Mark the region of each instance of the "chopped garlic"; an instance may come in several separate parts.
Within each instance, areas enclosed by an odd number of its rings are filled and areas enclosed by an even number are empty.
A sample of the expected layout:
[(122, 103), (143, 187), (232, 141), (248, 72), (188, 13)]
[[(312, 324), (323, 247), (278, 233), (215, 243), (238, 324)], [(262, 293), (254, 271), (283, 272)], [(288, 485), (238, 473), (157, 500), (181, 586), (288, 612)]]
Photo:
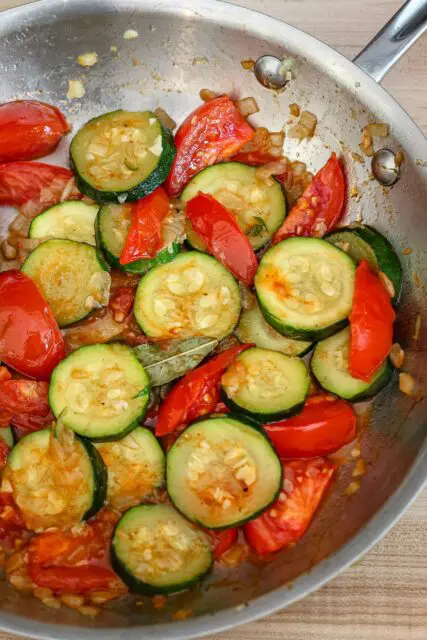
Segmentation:
[(85, 94), (85, 90), (83, 85), (80, 80), (68, 80), (68, 86), (67, 99), (77, 99), (82, 98)]
[(77, 60), (80, 65), (86, 67), (90, 67), (95, 65), (98, 61), (98, 56), (96, 52), (87, 52), (89, 53), (82, 54), (78, 56)]
[(139, 34), (136, 30), (130, 29), (129, 29), (124, 32), (123, 37), (124, 39), (129, 40), (137, 38), (139, 35)]
[(118, 49), (119, 48), (115, 45), (113, 45), (110, 47), (110, 51), (113, 53), (117, 53)]

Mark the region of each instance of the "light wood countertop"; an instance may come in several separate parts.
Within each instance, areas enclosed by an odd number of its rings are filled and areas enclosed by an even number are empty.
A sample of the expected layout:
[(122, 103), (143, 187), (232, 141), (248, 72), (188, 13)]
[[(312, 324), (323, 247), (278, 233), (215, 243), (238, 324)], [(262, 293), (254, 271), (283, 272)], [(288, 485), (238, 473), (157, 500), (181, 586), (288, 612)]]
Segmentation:
[[(374, 640), (427, 640), (427, 489), (425, 489), (396, 527), (362, 560), (314, 594), (267, 619), (246, 625), (225, 634), (210, 636), (208, 640), (249, 640), (262, 637), (266, 640)], [(261, 11), (290, 23), (317, 37), (352, 58), (387, 21), (403, 2), (397, 0), (274, 0), (238, 0), (238, 4)], [(407, 111), (427, 136), (427, 36), (423, 36), (382, 83)], [(22, 0), (0, 0), (0, 9), (22, 4)], [(12, 636), (0, 633), (0, 640), (16, 640)]]

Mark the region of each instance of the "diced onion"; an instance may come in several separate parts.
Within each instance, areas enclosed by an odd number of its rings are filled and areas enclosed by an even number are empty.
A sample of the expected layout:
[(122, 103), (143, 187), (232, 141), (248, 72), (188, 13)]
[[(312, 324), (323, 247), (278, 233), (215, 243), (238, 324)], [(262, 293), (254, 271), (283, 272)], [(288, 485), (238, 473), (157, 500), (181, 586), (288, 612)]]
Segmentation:
[(75, 181), (73, 176), (66, 184), (60, 198), (60, 202), (63, 202), (68, 199), (72, 191), (75, 186)]
[(90, 67), (95, 65), (98, 61), (98, 56), (96, 52), (87, 52), (89, 53), (85, 53), (78, 56), (77, 60), (79, 65), (86, 67)]
[(209, 89), (203, 88), (199, 93), (200, 98), (205, 102), (207, 102), (216, 98), (217, 94), (211, 90)]
[(289, 104), (289, 111), (291, 115), (295, 117), (299, 117), (300, 115), (300, 108), (298, 104), (296, 103), (293, 103)]
[(249, 97), (236, 101), (236, 105), (240, 112), (243, 117), (247, 117), (260, 111), (259, 107), (256, 101), (253, 97)]
[(393, 284), (386, 274), (384, 272), (380, 271), (378, 275), (381, 281), (385, 287), (390, 296), (390, 297), (394, 297), (395, 294), (395, 290)]
[(364, 154), (369, 157), (373, 156), (374, 153), (373, 140), (372, 136), (367, 129), (367, 127), (365, 127), (362, 132), (362, 138), (359, 147)]
[(176, 123), (162, 107), (157, 107), (154, 112), (154, 113), (158, 118), (162, 124), (166, 127), (171, 130), (173, 130), (177, 127)]
[(379, 137), (387, 137), (389, 134), (389, 125), (385, 123), (369, 123), (365, 128), (368, 133), (372, 136)]
[(285, 138), (284, 132), (271, 132), (270, 135), (270, 140), (273, 147), (282, 147), (284, 142), (284, 136)]
[(317, 124), (317, 117), (310, 112), (306, 111), (302, 111), (300, 115), (298, 123), (292, 126), (288, 133), (288, 137), (293, 138), (299, 139), (300, 141), (306, 138), (313, 137)]
[(83, 85), (80, 80), (68, 80), (68, 88), (67, 97), (70, 99), (77, 99), (82, 98), (85, 94), (85, 90)]
[(245, 59), (247, 60), (242, 60), (241, 63), (242, 68), (246, 70), (253, 70), (255, 65), (255, 61), (251, 59)]
[(272, 176), (279, 175), (283, 173), (287, 170), (288, 166), (288, 161), (283, 158), (276, 161), (272, 161), (265, 164), (261, 166), (256, 169), (256, 177), (261, 180), (268, 183), (270, 182)]
[(9, 226), (9, 232), (14, 233), (18, 235), (26, 236), (29, 228), (30, 222), (24, 215), (20, 213), (14, 218), (12, 222)]
[(399, 388), (402, 393), (411, 397), (417, 397), (416, 388), (416, 383), (414, 379), (410, 374), (406, 373), (399, 373)]
[(401, 368), (404, 362), (405, 352), (401, 347), (399, 343), (394, 343), (391, 348), (389, 356), (392, 363), (395, 368)]
[(17, 254), (17, 249), (13, 246), (8, 243), (7, 239), (5, 239), (1, 244), (1, 250), (3, 255), (6, 260), (12, 260), (16, 258)]
[(421, 314), (417, 314), (415, 321), (414, 331), (413, 338), (415, 340), (419, 340), (421, 331), (422, 319)]

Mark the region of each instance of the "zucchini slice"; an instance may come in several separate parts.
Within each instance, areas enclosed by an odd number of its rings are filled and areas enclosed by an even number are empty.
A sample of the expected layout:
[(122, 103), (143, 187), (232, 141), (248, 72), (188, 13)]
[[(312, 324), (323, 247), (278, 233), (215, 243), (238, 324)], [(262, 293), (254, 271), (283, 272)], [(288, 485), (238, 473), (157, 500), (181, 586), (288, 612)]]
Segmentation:
[(261, 348), (280, 352), (288, 356), (303, 356), (311, 349), (312, 345), (311, 341), (296, 340), (287, 338), (280, 334), (267, 323), (257, 304), (254, 307), (244, 310), (240, 317), (239, 323), (235, 331), (237, 337), (242, 343), (253, 344)]
[[(275, 232), (282, 224), (286, 215), (286, 201), (280, 184), (274, 180), (269, 184), (257, 178), (257, 168), (236, 162), (227, 162), (208, 167), (196, 175), (189, 183), (181, 195), (181, 200), (185, 202), (196, 196), (199, 191), (210, 194), (228, 209), (234, 216), (238, 224), (250, 240), (252, 247), (256, 250), (269, 241)], [(187, 242), (195, 249), (204, 251), (204, 244), (198, 235), (192, 228), (191, 223), (187, 222), (186, 228)]]
[(292, 237), (279, 243), (267, 251), (261, 261), (255, 279), (255, 287), (261, 310), (267, 322), (283, 335), (296, 339), (307, 340), (319, 340), (331, 335), (345, 325), (352, 306), (355, 276), (355, 263), (346, 253), (324, 240), (316, 238)]
[(268, 438), (260, 425), (244, 417), (229, 414), (225, 416), (212, 417), (192, 424), (176, 441), (167, 454), (167, 490), (172, 501), (178, 510), (190, 520), (211, 529), (239, 526), (258, 515), (276, 499), (281, 488), (282, 474), (282, 465)]
[(9, 426), (1, 426), (0, 424), (0, 437), (6, 445), (8, 447), (11, 449), (13, 448), (15, 441), (14, 435), (11, 427)]
[(160, 504), (156, 505), (141, 505), (128, 510), (118, 522), (112, 539), (111, 556), (113, 568), (133, 592), (138, 592), (147, 595), (175, 593), (188, 588), (201, 580), (211, 569), (213, 560), (209, 540), (206, 534), (192, 527), (182, 516), (169, 506)]
[(131, 273), (144, 273), (154, 266), (170, 262), (180, 252), (180, 244), (183, 240), (183, 233), (184, 221), (181, 225), (173, 212), (163, 222), (163, 235), (164, 245), (155, 257), (150, 259), (143, 259), (124, 265), (120, 265), (120, 256), (132, 221), (132, 205), (106, 204), (101, 207), (96, 220), (96, 228), (97, 242), (107, 261), (112, 266)]
[(162, 448), (152, 432), (145, 428), (137, 427), (129, 434), (119, 441), (98, 443), (96, 446), (108, 470), (107, 501), (115, 508), (124, 509), (138, 504), (151, 494), (153, 490), (160, 487), (164, 484), (165, 470), (165, 458)]
[(311, 368), (314, 375), (321, 386), (328, 391), (340, 397), (353, 402), (365, 400), (375, 396), (391, 380), (394, 370), (388, 358), (374, 376), (372, 380), (368, 383), (351, 376), (348, 371), (348, 362), (350, 342), (350, 329), (347, 327), (338, 333), (318, 343), (314, 351), (311, 361)]
[(25, 435), (15, 446), (9, 455), (3, 477), (11, 484), (14, 499), (22, 514), (27, 528), (33, 531), (40, 531), (54, 526), (60, 528), (70, 528), (84, 519), (90, 518), (103, 506), (106, 494), (106, 484), (107, 478), (105, 466), (97, 451), (89, 442), (76, 437), (65, 449), (49, 428)]
[(100, 206), (74, 200), (72, 201), (66, 201), (49, 208), (35, 217), (32, 222), (29, 229), (29, 237), (46, 239), (51, 238), (71, 240), (84, 243), (95, 246), (95, 219)]
[(162, 125), (158, 118), (151, 111), (139, 112), (132, 112), (117, 110), (92, 119), (81, 128), (72, 140), (70, 147), (71, 166), (75, 170), (78, 189), (97, 202), (121, 202), (137, 200), (149, 194), (166, 179), (176, 153), (172, 133)]
[(358, 263), (365, 259), (376, 272), (381, 271), (387, 276), (393, 285), (394, 290), (393, 303), (397, 303), (401, 294), (402, 284), (402, 267), (398, 256), (390, 242), (380, 232), (369, 226), (356, 223), (347, 227), (344, 227), (328, 236), (327, 240), (350, 255), (353, 260)]
[(223, 401), (233, 411), (246, 414), (263, 422), (271, 422), (294, 415), (302, 410), (310, 385), (310, 377), (306, 364), (297, 357), (286, 356), (275, 351), (258, 348), (252, 348), (241, 353), (229, 367), (222, 378)]
[(96, 441), (118, 440), (123, 437), (137, 426), (144, 415), (149, 397), (149, 377), (129, 346), (117, 343), (91, 345), (80, 347), (57, 365), (52, 374), (49, 391), (49, 403), (54, 414), (57, 418), (65, 408), (67, 411), (63, 419), (64, 425), (80, 435)]
[(206, 336), (221, 340), (232, 332), (238, 321), (241, 308), (239, 289), (233, 277), (222, 264), (212, 257), (195, 251), (179, 254), (171, 263), (155, 267), (142, 277), (138, 286), (134, 304), (134, 314), (139, 325), (149, 337), (165, 339), (170, 338), (186, 338), (200, 336)]
[(86, 317), (97, 304), (106, 304), (105, 297), (105, 289), (109, 287), (110, 282), (109, 275), (106, 271), (106, 266), (100, 258), (95, 248), (87, 244), (68, 240), (53, 239), (42, 242), (28, 257), (20, 269), (34, 280), (49, 304), (60, 327), (64, 327)]

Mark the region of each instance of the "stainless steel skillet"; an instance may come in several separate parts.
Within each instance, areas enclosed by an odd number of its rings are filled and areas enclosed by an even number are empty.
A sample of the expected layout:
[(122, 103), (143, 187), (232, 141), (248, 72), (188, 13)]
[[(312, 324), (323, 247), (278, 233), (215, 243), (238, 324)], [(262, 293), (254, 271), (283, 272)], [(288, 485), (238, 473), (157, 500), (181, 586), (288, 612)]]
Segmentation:
[[(412, 0), (353, 63), (310, 36), (269, 17), (214, 0), (73, 0), (45, 0), (0, 14), (0, 101), (30, 95), (62, 106), (75, 127), (93, 115), (122, 106), (131, 109), (162, 106), (178, 121), (196, 105), (201, 87), (242, 96), (255, 96), (262, 110), (256, 121), (276, 131), (288, 118), (288, 103), (295, 102), (319, 116), (315, 139), (295, 145), (289, 138), (286, 143), (286, 155), (302, 159), (313, 169), (320, 168), (333, 149), (341, 154), (348, 169), (348, 185), (356, 187), (359, 195), (348, 200), (347, 220), (363, 219), (388, 235), (402, 255), (405, 273), (405, 285), (397, 328), (398, 338), (407, 353), (405, 368), (414, 376), (425, 393), (427, 386), (425, 359), (427, 344), (425, 283), (427, 274), (427, 218), (424, 210), (427, 199), (427, 142), (410, 118), (377, 83), (394, 62), (426, 27), (427, 1)], [(101, 640), (144, 638), (188, 638), (216, 632), (265, 615), (292, 602), (315, 589), (357, 559), (389, 529), (420, 490), (427, 477), (427, 399), (417, 403), (400, 393), (396, 385), (378, 397), (368, 413), (361, 448), (368, 467), (359, 491), (349, 499), (342, 495), (350, 480), (352, 465), (343, 468), (337, 485), (306, 537), (296, 548), (279, 554), (270, 564), (222, 574), (202, 590), (174, 597), (164, 610), (138, 609), (131, 600), (113, 606), (93, 622), (65, 609), (51, 611), (32, 599), (24, 599), (5, 584), (0, 584), (0, 627), (8, 631), (41, 638), (97, 638)], [(385, 189), (370, 178), (370, 163), (356, 164), (350, 155), (357, 150), (363, 125), (376, 121), (389, 122), (392, 136), (379, 144), (406, 155), (400, 179), (392, 189)], [(298, 60), (297, 76), (280, 95), (262, 88), (251, 73), (243, 71), (239, 61), (267, 54), (295, 56)], [(67, 86), (70, 79), (82, 79), (87, 93), (81, 101), (66, 101)], [(84, 70), (76, 63), (77, 54), (95, 50), (101, 61), (91, 70)], [(171, 622), (174, 610), (191, 607), (195, 617), (183, 622)], [(418, 312), (425, 321), (418, 340), (413, 339), (415, 319)], [(68, 144), (64, 144), (48, 161), (64, 163)], [(129, 41), (121, 37), (128, 28), (137, 29), (140, 37)], [(119, 55), (113, 57), (110, 47), (117, 46)], [(421, 285), (414, 283), (415, 273)]]

